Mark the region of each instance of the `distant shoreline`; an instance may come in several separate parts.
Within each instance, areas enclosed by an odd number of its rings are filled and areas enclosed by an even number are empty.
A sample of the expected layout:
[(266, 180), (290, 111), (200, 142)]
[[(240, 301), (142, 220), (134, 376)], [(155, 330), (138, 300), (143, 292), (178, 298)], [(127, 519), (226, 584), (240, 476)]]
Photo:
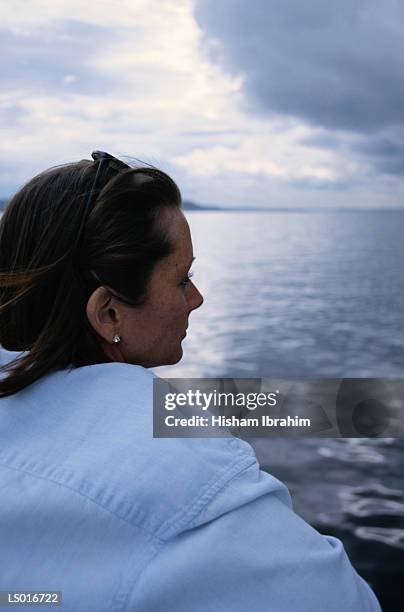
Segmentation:
[[(378, 208), (371, 207), (363, 208), (351, 208), (337, 207), (333, 208), (307, 207), (259, 207), (255, 206), (249, 207), (227, 207), (215, 205), (209, 205), (197, 204), (191, 201), (183, 200), (183, 210), (187, 212), (241, 212), (246, 213), (250, 212), (265, 213), (333, 213), (374, 212), (404, 212), (404, 207)], [(0, 215), (4, 210), (8, 199), (0, 199)]]
[(248, 212), (265, 213), (321, 213), (333, 213), (337, 214), (342, 213), (350, 213), (389, 212), (404, 212), (404, 208), (341, 208), (283, 208), (279, 207), (275, 208), (264, 208), (250, 207), (252, 208), (222, 207), (210, 208), (199, 206), (196, 208), (189, 209), (184, 206), (183, 209), (187, 212), (218, 212), (222, 213), (235, 212), (250, 213)]
[(253, 212), (276, 213), (282, 213), (286, 212), (291, 213), (340, 213), (381, 211), (386, 212), (404, 212), (404, 205), (402, 208), (398, 207), (385, 208), (363, 207), (362, 208), (342, 207), (323, 208), (317, 207), (260, 207), (256, 206), (248, 207), (227, 207), (216, 205), (204, 205), (184, 200), (183, 205), (183, 209), (187, 212)]

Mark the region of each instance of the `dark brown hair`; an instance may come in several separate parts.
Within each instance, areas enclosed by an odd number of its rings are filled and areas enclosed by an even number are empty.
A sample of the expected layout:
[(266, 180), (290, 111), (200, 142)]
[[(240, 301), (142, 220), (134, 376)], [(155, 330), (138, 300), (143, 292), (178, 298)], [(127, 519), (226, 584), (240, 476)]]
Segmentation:
[(28, 182), (9, 202), (0, 223), (0, 343), (5, 349), (24, 353), (0, 368), (0, 373), (8, 373), (0, 381), (0, 397), (12, 395), (51, 371), (111, 361), (104, 353), (98, 336), (86, 317), (86, 307), (89, 297), (99, 285), (109, 286), (117, 298), (135, 307), (146, 299), (149, 278), (157, 261), (169, 255), (173, 249), (168, 232), (168, 217), (163, 211), (181, 205), (180, 191), (170, 177), (153, 167), (141, 167), (118, 170), (106, 166), (103, 172), (94, 206), (86, 222), (79, 246), (74, 246), (84, 209), (94, 180), (97, 163), (85, 160), (45, 171)]

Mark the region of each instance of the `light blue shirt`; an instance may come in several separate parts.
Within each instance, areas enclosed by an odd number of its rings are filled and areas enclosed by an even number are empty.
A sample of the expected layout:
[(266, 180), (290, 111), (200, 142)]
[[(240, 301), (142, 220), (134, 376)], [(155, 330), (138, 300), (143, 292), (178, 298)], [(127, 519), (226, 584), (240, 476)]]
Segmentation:
[[(235, 438), (154, 439), (152, 419), (152, 373), (141, 367), (116, 363), (108, 363), (53, 373), (15, 395), (0, 400), (0, 590), (63, 591), (63, 607), (54, 609), (75, 612), (133, 611), (152, 612), (351, 612), (380, 611), (376, 597), (351, 566), (340, 540), (320, 535), (293, 512), (288, 491), (279, 480), (260, 470), (251, 446)], [(12, 356), (1, 349), (1, 364)]]

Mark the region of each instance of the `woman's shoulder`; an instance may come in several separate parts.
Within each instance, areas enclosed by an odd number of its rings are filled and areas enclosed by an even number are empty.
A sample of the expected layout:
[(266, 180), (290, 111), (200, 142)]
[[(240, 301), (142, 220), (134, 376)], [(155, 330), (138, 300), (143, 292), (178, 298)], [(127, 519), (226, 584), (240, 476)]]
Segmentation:
[(205, 522), (246, 502), (251, 498), (273, 491), (288, 498), (286, 488), (274, 478), (268, 476), (263, 479), (253, 451), (249, 444), (231, 436), (211, 438), (153, 438), (153, 373), (141, 367), (117, 363), (108, 363), (52, 373), (20, 393), (0, 401), (0, 431), (7, 442), (0, 455), (0, 461), (13, 462), (13, 468), (29, 464), (31, 470), (41, 477), (49, 477), (91, 497), (94, 501), (130, 522), (147, 530), (151, 535), (164, 539)]

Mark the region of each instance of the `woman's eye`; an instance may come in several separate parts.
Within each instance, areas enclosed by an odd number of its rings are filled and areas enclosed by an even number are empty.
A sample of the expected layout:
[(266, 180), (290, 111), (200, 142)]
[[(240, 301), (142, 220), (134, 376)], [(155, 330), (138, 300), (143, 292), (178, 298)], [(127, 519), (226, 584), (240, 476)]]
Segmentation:
[(194, 273), (192, 272), (188, 272), (185, 278), (181, 281), (180, 285), (184, 287), (188, 284)]

